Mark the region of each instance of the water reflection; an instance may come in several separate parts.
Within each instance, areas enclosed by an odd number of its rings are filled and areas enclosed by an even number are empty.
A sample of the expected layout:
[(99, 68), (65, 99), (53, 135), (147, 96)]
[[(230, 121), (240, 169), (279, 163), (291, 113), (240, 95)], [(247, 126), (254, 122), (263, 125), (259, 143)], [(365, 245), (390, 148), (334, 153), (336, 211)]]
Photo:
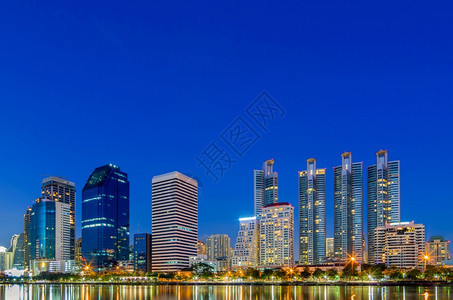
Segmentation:
[(341, 286), (246, 286), (229, 285), (227, 286), (215, 285), (166, 285), (152, 286), (130, 285), (77, 284), (32, 284), (30, 285), (0, 285), (0, 300), (7, 299), (18, 299), (22, 300), (41, 299), (60, 300), (58, 299), (79, 300), (110, 299), (175, 299), (179, 300), (184, 299), (237, 299), (241, 300), (256, 299), (306, 299), (310, 300), (325, 299), (355, 300), (366, 299), (372, 300), (377, 299), (451, 299), (452, 294), (452, 287), (409, 287)]

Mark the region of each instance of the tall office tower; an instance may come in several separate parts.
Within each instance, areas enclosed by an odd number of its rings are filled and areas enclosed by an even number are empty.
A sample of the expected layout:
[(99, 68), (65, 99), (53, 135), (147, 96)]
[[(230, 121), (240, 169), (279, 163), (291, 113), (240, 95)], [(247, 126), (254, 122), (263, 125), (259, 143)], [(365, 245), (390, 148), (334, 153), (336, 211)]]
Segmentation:
[(108, 269), (116, 265), (117, 261), (124, 261), (129, 259), (129, 183), (127, 173), (120, 171), (120, 167), (110, 164), (95, 169), (88, 179), (82, 191), (82, 255), (84, 259), (92, 264), (94, 271), (100, 271)]
[(342, 155), (342, 165), (334, 168), (334, 252), (336, 257), (344, 261), (348, 260), (348, 256), (354, 256), (360, 264), (363, 262), (363, 205), (363, 162), (352, 163), (352, 156), (351, 152), (344, 152)]
[(225, 234), (214, 234), (207, 238), (206, 243), (207, 259), (211, 261), (215, 261), (216, 260), (230, 257), (230, 249), (231, 249), (229, 236)]
[(28, 207), (24, 216), (24, 268), (25, 272), (29, 272), (30, 262), (30, 250), (31, 244), (29, 238), (29, 232), (31, 213), (31, 207)]
[(449, 260), (450, 260), (450, 248), (449, 250), (450, 241), (445, 240), (442, 236), (432, 236), (428, 242), (426, 244), (426, 248), (428, 253), (431, 258), (431, 263), (435, 265), (442, 265), (442, 261)]
[(20, 234), (14, 234), (11, 239), (10, 246), (11, 247), (7, 251), (12, 253), (12, 267), (21, 270), (24, 268), (24, 234), (22, 233)]
[(70, 205), (70, 232), (71, 230), (70, 238), (71, 260), (75, 260), (75, 209), (76, 189), (74, 183), (63, 179), (59, 177), (53, 176), (46, 178), (42, 181), (41, 190), (41, 197), (47, 199), (51, 200), (65, 203)]
[(300, 225), (299, 236), (300, 234), (299, 248), (300, 254), (299, 263), (305, 265), (310, 265), (322, 263), (326, 256), (326, 169), (317, 169), (316, 164), (316, 159), (312, 158), (307, 160), (307, 170), (299, 172), (299, 219)]
[(264, 162), (262, 170), (254, 170), (254, 203), (255, 215), (258, 219), (261, 214), (262, 207), (266, 206), (270, 204), (278, 202), (278, 176), (277, 172), (274, 172), (273, 169), (274, 160), (271, 159)]
[(198, 255), (196, 247), (198, 232), (198, 184), (196, 180), (178, 172), (174, 171), (169, 173), (153, 177), (152, 182), (152, 267), (153, 271), (177, 271), (189, 267), (189, 257)]
[(73, 263), (71, 256), (70, 242), (71, 236), (70, 209), (70, 205), (66, 203), (53, 201), (49, 199), (39, 198), (32, 207), (30, 215), (30, 220), (28, 234), (28, 240), (30, 244), (30, 266), (34, 274), (46, 271), (51, 272), (68, 272), (72, 271)]
[(414, 224), (414, 222), (399, 222), (397, 223), (392, 223), (381, 226), (375, 228), (374, 248), (375, 258), (374, 264), (385, 263), (388, 267), (395, 266), (398, 268), (412, 268), (419, 267), (421, 264), (420, 256), (425, 252), (425, 229), (423, 224)]
[(200, 239), (198, 239), (197, 242), (196, 246), (197, 250), (197, 254), (200, 255), (206, 255), (206, 245), (204, 241)]
[(368, 242), (368, 259), (371, 264), (377, 259), (373, 251), (374, 245), (374, 229), (387, 224), (400, 222), (400, 161), (388, 161), (388, 154), (386, 150), (381, 150), (376, 153), (377, 159), (377, 164), (367, 167), (367, 220)]
[(291, 267), (294, 263), (294, 209), (289, 203), (284, 202), (280, 203), (274, 203), (263, 207), (260, 220), (260, 266), (265, 267)]
[(147, 273), (151, 272), (152, 246), (152, 238), (151, 234), (147, 233), (134, 234), (134, 270)]
[(259, 225), (256, 217), (250, 217), (246, 218), (240, 218), (239, 221), (240, 225), (232, 259), (232, 268), (240, 268), (257, 267), (259, 262), (258, 254), (259, 244)]

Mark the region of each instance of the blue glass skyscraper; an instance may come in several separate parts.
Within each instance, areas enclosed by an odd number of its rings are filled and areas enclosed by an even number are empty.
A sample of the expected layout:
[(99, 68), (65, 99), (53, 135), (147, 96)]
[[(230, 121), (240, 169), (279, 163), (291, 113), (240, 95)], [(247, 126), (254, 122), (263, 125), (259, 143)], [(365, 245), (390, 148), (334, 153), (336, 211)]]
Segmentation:
[(129, 182), (126, 173), (120, 171), (120, 167), (110, 164), (95, 169), (87, 181), (82, 192), (82, 256), (84, 260), (92, 266), (94, 270), (100, 271), (108, 269), (116, 265), (118, 261), (129, 259)]

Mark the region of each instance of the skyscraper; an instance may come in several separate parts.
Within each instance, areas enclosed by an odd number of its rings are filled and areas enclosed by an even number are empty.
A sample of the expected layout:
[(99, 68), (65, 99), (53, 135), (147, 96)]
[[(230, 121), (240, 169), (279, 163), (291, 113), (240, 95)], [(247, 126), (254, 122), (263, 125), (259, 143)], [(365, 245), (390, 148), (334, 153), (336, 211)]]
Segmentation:
[(299, 243), (300, 254), (299, 263), (309, 265), (322, 263), (326, 256), (326, 178), (325, 169), (317, 169), (316, 163), (316, 159), (312, 158), (307, 160), (307, 170), (299, 172), (299, 221), (300, 231), (299, 229), (300, 239)]
[(198, 184), (196, 180), (178, 172), (174, 171), (169, 173), (153, 177), (152, 182), (152, 267), (153, 271), (177, 271), (189, 267), (189, 257), (197, 256), (198, 216)]
[(240, 268), (257, 267), (259, 263), (258, 251), (259, 249), (259, 224), (256, 217), (250, 217), (246, 218), (240, 218), (239, 221), (240, 225), (232, 259), (232, 268)]
[(262, 207), (274, 203), (278, 203), (278, 176), (277, 172), (273, 172), (273, 167), (274, 161), (275, 160), (271, 159), (264, 162), (262, 170), (254, 170), (254, 203), (255, 215), (258, 219), (260, 216)]
[(294, 263), (294, 208), (288, 203), (283, 202), (279, 203), (274, 203), (263, 207), (260, 220), (260, 266), (265, 267), (291, 267)]
[(30, 214), (30, 220), (28, 234), (30, 261), (30, 266), (34, 274), (46, 271), (49, 272), (71, 272), (74, 263), (71, 259), (71, 254), (70, 241), (71, 235), (70, 226), (70, 205), (66, 203), (54, 201), (49, 199), (39, 198), (32, 207)]
[(46, 178), (42, 181), (41, 190), (41, 198), (48, 199), (53, 201), (62, 202), (70, 205), (70, 259), (73, 260), (75, 259), (75, 206), (76, 192), (75, 183), (65, 180), (60, 177), (51, 176), (51, 177)]
[(360, 264), (363, 262), (363, 205), (363, 162), (352, 163), (352, 156), (351, 152), (344, 152), (342, 155), (342, 165), (334, 168), (334, 252), (336, 257), (346, 261), (349, 256), (354, 256)]
[(388, 161), (388, 155), (387, 150), (381, 150), (376, 153), (377, 160), (377, 164), (367, 167), (367, 212), (368, 250), (368, 259), (371, 264), (377, 259), (374, 252), (374, 228), (391, 223), (396, 223), (400, 222), (400, 161)]
[(152, 238), (151, 234), (147, 233), (140, 233), (134, 235), (134, 270), (144, 272), (151, 272), (152, 246)]
[(118, 261), (128, 260), (129, 256), (129, 183), (127, 173), (120, 171), (120, 167), (110, 164), (95, 169), (88, 179), (82, 191), (82, 255), (84, 259), (94, 267), (94, 270), (101, 271), (112, 267), (116, 265)]

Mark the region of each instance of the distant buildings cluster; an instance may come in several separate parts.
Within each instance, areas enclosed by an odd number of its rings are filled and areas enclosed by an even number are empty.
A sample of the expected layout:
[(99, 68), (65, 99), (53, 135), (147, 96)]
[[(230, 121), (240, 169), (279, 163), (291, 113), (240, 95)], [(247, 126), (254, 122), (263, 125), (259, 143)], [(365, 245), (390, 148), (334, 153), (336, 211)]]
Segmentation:
[[(202, 262), (212, 266), (215, 271), (225, 271), (241, 268), (266, 268), (323, 265), (336, 262), (343, 263), (353, 259), (359, 263), (383, 264), (405, 268), (420, 267), (420, 255), (430, 254), (432, 264), (439, 264), (450, 259), (449, 242), (436, 235), (426, 242), (424, 225), (400, 221), (400, 161), (388, 161), (388, 151), (381, 150), (376, 153), (376, 164), (368, 167), (365, 181), (362, 162), (354, 162), (350, 151), (341, 154), (341, 165), (333, 168), (334, 238), (326, 238), (326, 168), (318, 168), (316, 158), (307, 159), (307, 169), (298, 173), (298, 184), (299, 211), (295, 212), (293, 206), (288, 202), (279, 201), (278, 173), (274, 171), (274, 160), (264, 161), (262, 169), (253, 171), (254, 216), (239, 219), (239, 229), (234, 248), (227, 234), (213, 234), (204, 241), (198, 238), (198, 181), (176, 171), (154, 177), (152, 181), (152, 232), (135, 234), (133, 238), (133, 246), (129, 245), (130, 236), (129, 185), (128, 175), (112, 164), (96, 168), (89, 177), (82, 191), (82, 238), (75, 239), (75, 210), (76, 188), (74, 183), (59, 177), (49, 177), (42, 180), (40, 197), (26, 211), (24, 218), (24, 233), (13, 236), (10, 248), (0, 247), (0, 270), (22, 270), (33, 276), (42, 272), (108, 271), (121, 269), (144, 272), (171, 272), (185, 269), (196, 263)], [(364, 180), (367, 188), (367, 237), (364, 233)], [(295, 217), (299, 219), (299, 237), (294, 236)], [(299, 258), (294, 256), (295, 247), (299, 248)]]

